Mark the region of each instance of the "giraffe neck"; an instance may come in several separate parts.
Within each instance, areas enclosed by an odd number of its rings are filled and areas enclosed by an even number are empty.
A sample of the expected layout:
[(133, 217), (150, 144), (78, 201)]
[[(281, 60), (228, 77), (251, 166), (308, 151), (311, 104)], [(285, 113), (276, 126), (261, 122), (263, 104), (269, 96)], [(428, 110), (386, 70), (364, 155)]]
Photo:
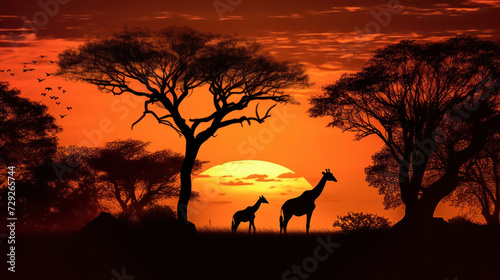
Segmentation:
[(322, 192), (327, 181), (324, 175), (316, 187), (311, 191), (313, 195), (314, 199), (318, 198), (319, 196)]
[(259, 208), (261, 204), (260, 198), (256, 203), (256, 204), (251, 207), (253, 212), (255, 213)]

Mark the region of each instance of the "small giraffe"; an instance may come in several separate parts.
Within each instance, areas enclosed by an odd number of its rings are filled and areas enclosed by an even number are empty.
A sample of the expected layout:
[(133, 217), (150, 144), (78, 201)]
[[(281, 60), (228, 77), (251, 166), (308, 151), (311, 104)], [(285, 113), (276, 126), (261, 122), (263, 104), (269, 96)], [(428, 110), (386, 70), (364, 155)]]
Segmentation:
[(310, 221), (315, 205), (314, 203), (321, 193), (327, 181), (332, 181), (337, 182), (336, 178), (331, 174), (329, 169), (326, 169), (326, 172), (322, 172), (323, 176), (319, 183), (314, 189), (305, 191), (298, 197), (291, 199), (287, 200), (283, 205), (281, 209), (280, 222), (280, 236), (283, 230), (286, 236), (286, 228), (289, 221), (293, 215), (297, 216), (301, 216), (307, 213), (306, 232), (306, 236), (309, 233)]
[(251, 232), (252, 226), (255, 234), (255, 224), (254, 226), (255, 213), (259, 208), (262, 202), (268, 204), (268, 201), (263, 197), (265, 196), (260, 196), (258, 201), (252, 206), (250, 206), (243, 210), (237, 211), (233, 216), (232, 224), (231, 228), (233, 234), (236, 234), (238, 226), (239, 226), (240, 222), (250, 222), (249, 225), (249, 235)]

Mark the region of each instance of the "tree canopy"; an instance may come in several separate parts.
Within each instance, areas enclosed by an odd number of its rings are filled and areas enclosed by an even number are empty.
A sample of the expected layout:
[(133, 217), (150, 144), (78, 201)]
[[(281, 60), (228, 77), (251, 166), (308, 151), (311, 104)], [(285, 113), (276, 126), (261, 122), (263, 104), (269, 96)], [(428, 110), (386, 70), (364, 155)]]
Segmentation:
[(56, 151), (58, 142), (57, 135), (62, 129), (55, 122), (54, 117), (48, 114), (46, 106), (23, 97), (22, 98), (19, 90), (9, 88), (8, 82), (0, 82), (0, 168), (6, 171), (6, 166), (13, 165), (17, 167), (18, 175), (17, 179), (31, 180), (33, 168), (35, 168), (46, 163)]
[[(68, 49), (59, 55), (59, 75), (97, 85), (99, 89), (118, 95), (128, 93), (146, 97), (144, 113), (138, 121), (148, 114), (152, 115), (159, 123), (169, 126), (186, 138), (202, 142), (208, 139), (219, 128), (238, 123), (261, 122), (270, 115), (264, 114), (227, 119), (229, 113), (242, 110), (252, 102), (268, 100), (278, 102), (291, 102), (291, 95), (284, 92), (287, 88), (307, 85), (308, 79), (301, 65), (290, 61), (277, 61), (256, 42), (239, 38), (200, 32), (187, 27), (178, 27), (174, 26), (156, 31), (151, 31), (146, 29), (126, 30), (116, 34), (111, 38), (91, 41), (75, 49)], [(205, 117), (188, 119), (182, 116), (179, 108), (182, 102), (193, 93), (200, 95), (192, 91), (201, 86), (208, 86), (208, 90), (213, 96), (211, 105), (215, 111)], [(166, 109), (167, 114), (156, 113), (149, 107), (155, 104), (160, 104), (161, 109)], [(210, 124), (207, 129), (195, 133), (202, 123)]]
[[(19, 231), (31, 226), (31, 222), (43, 223), (49, 220), (51, 193), (47, 184), (51, 175), (50, 163), (57, 149), (58, 141), (57, 134), (62, 130), (55, 122), (54, 117), (48, 114), (46, 106), (23, 97), (19, 90), (9, 88), (8, 82), (0, 82), (0, 173), (3, 177), (0, 190), (0, 204), (3, 209), (7, 209), (8, 199), (8, 192), (6, 175), (8, 166), (15, 166), (15, 179), (16, 211), (16, 215), (20, 221), (16, 224)], [(4, 217), (8, 213), (4, 211), (0, 216)]]

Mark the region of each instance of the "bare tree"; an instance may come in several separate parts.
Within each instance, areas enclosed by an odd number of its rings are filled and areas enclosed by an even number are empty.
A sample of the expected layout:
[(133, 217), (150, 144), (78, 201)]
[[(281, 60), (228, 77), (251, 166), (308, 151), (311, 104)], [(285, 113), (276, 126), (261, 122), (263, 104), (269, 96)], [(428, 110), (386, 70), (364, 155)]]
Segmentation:
[[(59, 74), (96, 85), (100, 89), (117, 95), (128, 93), (144, 97), (144, 113), (131, 127), (148, 115), (153, 116), (159, 124), (166, 125), (185, 138), (185, 156), (181, 171), (181, 189), (177, 207), (178, 219), (188, 224), (187, 207), (191, 194), (191, 172), (200, 147), (221, 128), (236, 124), (263, 123), (270, 115), (270, 110), (276, 105), (271, 105), (261, 113), (257, 106), (258, 102), (284, 103), (292, 101), (291, 96), (284, 90), (309, 84), (302, 65), (288, 61), (278, 61), (268, 53), (257, 42), (237, 38), (233, 36), (223, 36), (200, 32), (187, 27), (170, 27), (156, 31), (150, 31), (145, 29), (119, 32), (110, 38), (90, 41), (75, 49), (68, 49), (59, 55)], [(188, 117), (186, 111), (181, 111), (186, 99), (203, 97), (202, 88), (207, 90), (211, 97), (205, 106), (213, 111), (203, 117)], [(244, 109), (250, 106), (255, 107), (250, 114)]]

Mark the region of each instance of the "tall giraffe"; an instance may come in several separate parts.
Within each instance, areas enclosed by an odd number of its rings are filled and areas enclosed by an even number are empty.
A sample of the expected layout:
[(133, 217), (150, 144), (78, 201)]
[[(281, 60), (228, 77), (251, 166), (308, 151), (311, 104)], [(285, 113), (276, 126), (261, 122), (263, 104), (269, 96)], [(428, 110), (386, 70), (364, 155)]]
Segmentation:
[(262, 202), (268, 204), (268, 201), (263, 197), (265, 196), (260, 196), (258, 201), (252, 206), (250, 206), (243, 210), (237, 211), (233, 216), (232, 225), (231, 227), (233, 235), (234, 233), (235, 235), (240, 222), (250, 222), (249, 225), (249, 235), (251, 232), (252, 226), (255, 234), (255, 224), (254, 226), (255, 213), (259, 208)]
[(336, 178), (331, 174), (329, 169), (326, 169), (326, 172), (322, 172), (323, 176), (319, 183), (314, 189), (305, 191), (299, 196), (295, 198), (287, 200), (283, 205), (281, 209), (280, 222), (280, 236), (283, 229), (285, 236), (286, 234), (286, 228), (289, 221), (293, 215), (297, 216), (301, 216), (307, 213), (306, 232), (307, 236), (309, 232), (310, 220), (315, 206), (314, 202), (319, 196), (323, 190), (325, 185), (327, 181), (332, 181), (337, 182)]

